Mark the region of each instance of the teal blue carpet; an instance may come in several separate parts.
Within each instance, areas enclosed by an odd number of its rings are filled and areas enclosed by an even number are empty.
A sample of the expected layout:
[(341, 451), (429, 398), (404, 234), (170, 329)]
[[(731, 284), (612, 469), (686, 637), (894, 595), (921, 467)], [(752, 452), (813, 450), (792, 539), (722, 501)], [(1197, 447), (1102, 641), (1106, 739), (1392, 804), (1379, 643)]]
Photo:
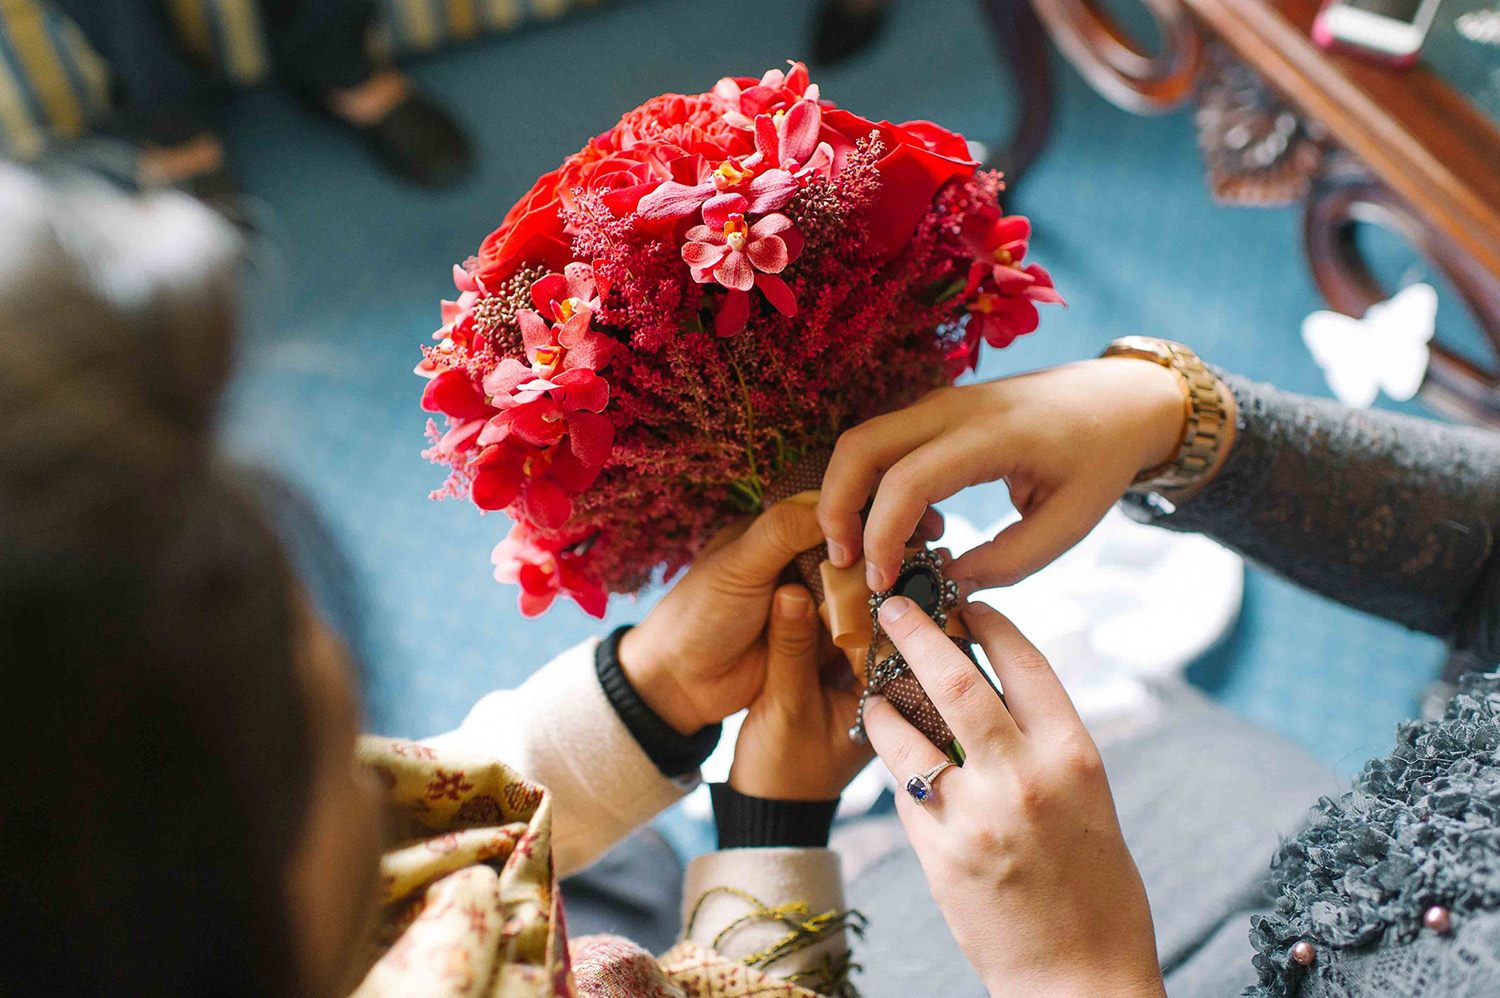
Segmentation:
[[(230, 431), (237, 446), (282, 468), (314, 494), (354, 558), (368, 599), (372, 722), (380, 731), (416, 736), (448, 728), (483, 692), (519, 681), (554, 653), (602, 628), (641, 617), (654, 597), (616, 600), (604, 625), (565, 605), (535, 623), (520, 619), (511, 592), (491, 581), (488, 555), (507, 523), (460, 503), (427, 500), (442, 474), (419, 457), (424, 419), (411, 366), (436, 323), (451, 264), (467, 256), (532, 180), (633, 104), (664, 90), (703, 90), (724, 73), (753, 74), (804, 52), (810, 2), (767, 0), (751, 5), (693, 0), (636, 0), (549, 27), (440, 54), (409, 66), (425, 87), (447, 99), (478, 139), (483, 167), (463, 186), (436, 195), (407, 189), (378, 172), (353, 140), (274, 91), (246, 95), (228, 112), (232, 161), (273, 224), (257, 256), (248, 340), (234, 397)], [(994, 376), (1093, 355), (1112, 337), (1142, 331), (1185, 340), (1220, 365), (1300, 392), (1323, 393), (1323, 384), (1299, 339), (1299, 323), (1320, 302), (1302, 264), (1297, 211), (1215, 208), (1205, 194), (1190, 116), (1138, 119), (1108, 106), (1063, 69), (1056, 133), (1013, 206), (1036, 219), (1035, 256), (1051, 268), (1072, 305), (1047, 316), (1043, 331), (986, 360), (981, 374)], [(1286, 734), (1346, 771), (1389, 746), (1394, 724), (1411, 714), (1415, 694), (1441, 663), (1440, 644), (1313, 597), (1259, 571), (1250, 572), (1240, 626), (1192, 670), (1194, 678), (1237, 712)], [(891, 30), (875, 51), (846, 69), (818, 74), (826, 95), (872, 117), (930, 117), (987, 142), (998, 138), (1013, 115), (1009, 90), (974, 5), (960, 0), (898, 1)], [(997, 486), (962, 496), (950, 507), (985, 523), (1005, 504)], [(1394, 248), (1387, 261), (1394, 274), (1407, 265)]]

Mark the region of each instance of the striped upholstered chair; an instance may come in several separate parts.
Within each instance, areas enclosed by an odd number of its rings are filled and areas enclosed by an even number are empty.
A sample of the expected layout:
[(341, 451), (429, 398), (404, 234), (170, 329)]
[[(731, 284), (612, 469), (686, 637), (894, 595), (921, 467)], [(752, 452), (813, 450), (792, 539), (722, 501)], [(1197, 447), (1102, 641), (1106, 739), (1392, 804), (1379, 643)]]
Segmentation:
[[(108, 110), (108, 69), (66, 17), (45, 0), (0, 0), (0, 154), (27, 159), (41, 152), (49, 139), (78, 136)], [(421, 52), (491, 31), (510, 31), (530, 21), (557, 18), (573, 7), (590, 5), (598, 0), (375, 0), (380, 12), (371, 44), (393, 56)], [(167, 0), (185, 50), (216, 65), (231, 81), (248, 87), (264, 80), (270, 64), (260, 27), (257, 0)]]

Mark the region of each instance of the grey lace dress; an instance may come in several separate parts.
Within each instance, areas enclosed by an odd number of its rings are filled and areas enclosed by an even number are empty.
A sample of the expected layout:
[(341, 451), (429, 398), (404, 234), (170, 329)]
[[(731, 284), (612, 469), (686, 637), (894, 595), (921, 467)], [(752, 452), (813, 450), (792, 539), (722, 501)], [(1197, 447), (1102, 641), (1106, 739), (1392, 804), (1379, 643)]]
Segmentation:
[[(1423, 995), (1500, 997), (1500, 678), (1471, 678), (1440, 720), (1406, 726), (1391, 756), (1372, 762), (1350, 790), (1297, 747), (1232, 717), (1186, 686), (1164, 686), (1162, 720), (1149, 731), (1102, 748), (1124, 831), (1149, 892), (1163, 971), (1171, 998), (1226, 998), (1233, 995), (1377, 998)], [(1233, 454), (1205, 492), (1169, 513), (1141, 500), (1126, 500), (1132, 514), (1169, 529), (1203, 532), (1306, 588), (1359, 609), (1447, 638), (1458, 658), (1475, 671), (1500, 665), (1500, 562), (1493, 549), (1500, 522), (1500, 436), (1300, 397), (1224, 374), (1239, 403), (1239, 431)], [(860, 954), (866, 998), (919, 995), (979, 998), (986, 993), (948, 934), (910, 849), (900, 846), (866, 868), (851, 882), (851, 901), (868, 912), (902, 912), (900, 919), (873, 918)], [(1436, 903), (1451, 910), (1452, 930), (1444, 936), (1422, 927), (1423, 912)], [(1299, 940), (1312, 944), (1317, 959), (1305, 967), (1290, 955)]]

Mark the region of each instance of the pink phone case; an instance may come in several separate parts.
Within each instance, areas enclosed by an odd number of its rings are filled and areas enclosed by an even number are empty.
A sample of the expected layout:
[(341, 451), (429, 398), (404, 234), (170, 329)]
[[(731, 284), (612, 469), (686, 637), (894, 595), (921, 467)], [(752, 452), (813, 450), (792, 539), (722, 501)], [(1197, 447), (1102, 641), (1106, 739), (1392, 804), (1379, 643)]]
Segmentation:
[(1395, 69), (1407, 69), (1419, 60), (1420, 51), (1400, 56), (1362, 46), (1334, 37), (1328, 29), (1323, 12), (1339, 0), (1327, 0), (1314, 21), (1310, 34), (1315, 44), (1327, 51), (1348, 55)]

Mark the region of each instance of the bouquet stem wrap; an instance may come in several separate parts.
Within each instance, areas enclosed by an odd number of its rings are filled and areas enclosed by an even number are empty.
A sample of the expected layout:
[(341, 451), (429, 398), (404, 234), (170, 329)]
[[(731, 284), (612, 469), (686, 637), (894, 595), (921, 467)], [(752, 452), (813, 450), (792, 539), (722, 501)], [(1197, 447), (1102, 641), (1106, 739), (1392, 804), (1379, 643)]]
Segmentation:
[[(872, 594), (865, 583), (863, 558), (847, 569), (837, 569), (827, 560), (825, 550), (820, 547), (801, 552), (794, 561), (799, 573), (818, 605), (819, 613), (848, 659), (861, 686), (868, 684), (865, 668), (870, 644), (874, 637)], [(957, 762), (962, 760), (963, 754), (950, 728), (911, 671), (905, 671), (887, 681), (879, 691), (909, 723)], [(809, 453), (768, 488), (762, 501), (765, 508), (799, 493), (815, 492), (820, 486), (830, 455), (826, 451)], [(952, 614), (943, 629), (960, 641), (969, 637), (957, 614)], [(895, 649), (882, 634), (875, 658), (881, 659)]]

